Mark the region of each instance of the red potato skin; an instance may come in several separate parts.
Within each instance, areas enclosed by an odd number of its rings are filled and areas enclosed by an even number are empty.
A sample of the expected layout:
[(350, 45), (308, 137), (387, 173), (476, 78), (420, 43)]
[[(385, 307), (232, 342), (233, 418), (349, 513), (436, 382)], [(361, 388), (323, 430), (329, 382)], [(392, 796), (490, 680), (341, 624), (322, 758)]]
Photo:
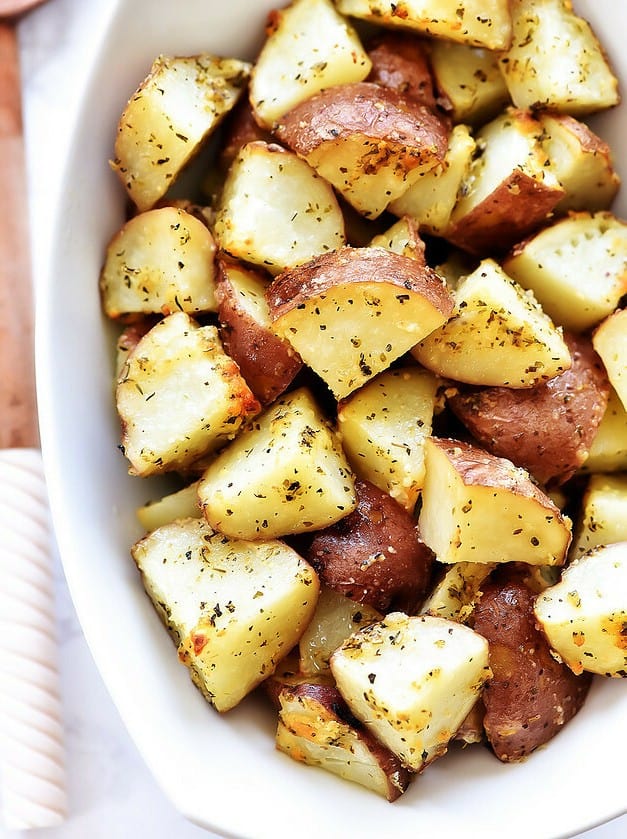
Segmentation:
[(454, 304), (453, 299), (444, 282), (431, 268), (412, 259), (381, 248), (358, 248), (344, 247), (317, 257), (307, 263), (287, 271), (276, 277), (268, 288), (267, 299), (272, 319), (276, 320), (284, 314), (303, 303), (341, 284), (368, 282), (390, 283), (402, 289), (422, 295), (439, 311), (448, 318), (452, 312)]
[(429, 64), (422, 41), (417, 37), (408, 33), (396, 33), (391, 32), (380, 35), (367, 52), (372, 62), (372, 68), (367, 81), (389, 88), (404, 96), (410, 98), (436, 112), (436, 101), (433, 82)]
[(223, 139), (218, 159), (218, 166), (222, 172), (226, 172), (243, 147), (249, 143), (256, 141), (272, 142), (272, 134), (258, 125), (254, 118), (252, 107), (248, 99), (241, 99), (225, 120)]
[(411, 614), (419, 607), (427, 593), (431, 581), (434, 558), (429, 548), (421, 541), (414, 520), (409, 513), (387, 494), (367, 481), (356, 481), (358, 504), (355, 510), (336, 524), (316, 534), (305, 557), (318, 573), (324, 584), (357, 602), (368, 604), (383, 613), (398, 609)]
[(533, 613), (534, 593), (513, 576), (506, 574), (483, 586), (483, 594), (474, 611), (474, 629), (489, 641), (489, 662), (494, 676), (483, 691), (485, 708), (484, 727), (489, 742), (496, 756), (503, 762), (517, 761), (527, 756), (538, 747), (552, 739), (583, 705), (591, 682), (590, 674), (576, 676), (567, 666), (556, 661), (543, 634), (537, 629)]
[(582, 336), (566, 335), (565, 339), (572, 358), (572, 368), (552, 379), (531, 389), (517, 390), (501, 387), (479, 388), (460, 392), (449, 399), (450, 407), (481, 445), (494, 455), (506, 458), (526, 469), (541, 483), (562, 483), (569, 479), (585, 461), (606, 408), (609, 395), (609, 383), (604, 368), (589, 339)]

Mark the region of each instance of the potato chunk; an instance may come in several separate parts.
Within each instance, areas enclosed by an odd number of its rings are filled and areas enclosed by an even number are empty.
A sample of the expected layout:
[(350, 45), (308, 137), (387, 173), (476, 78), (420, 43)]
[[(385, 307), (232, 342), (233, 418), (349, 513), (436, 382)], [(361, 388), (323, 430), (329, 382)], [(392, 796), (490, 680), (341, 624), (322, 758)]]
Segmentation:
[(421, 613), (464, 623), (468, 622), (473, 612), (475, 604), (481, 596), (481, 586), (496, 566), (496, 563), (457, 562), (450, 566), (436, 584), (429, 596), (422, 606)]
[(577, 558), (596, 546), (621, 542), (627, 542), (627, 474), (617, 475), (601, 475), (591, 475), (584, 494), (580, 515), (570, 553), (571, 558)]
[(414, 220), (408, 216), (404, 216), (384, 232), (373, 237), (369, 243), (369, 247), (379, 247), (416, 260), (422, 265), (426, 264), (425, 253), (425, 244), (419, 234), (418, 228)]
[(221, 196), (214, 227), (214, 234), (220, 247), (234, 257), (264, 268), (275, 274), (287, 268), (301, 264), (316, 255), (340, 247), (345, 242), (343, 218), (332, 188), (310, 168), (307, 163), (279, 146), (256, 141), (243, 147), (230, 169)]
[(128, 221), (114, 237), (108, 246), (100, 281), (104, 312), (111, 318), (145, 314), (170, 314), (177, 311), (183, 311), (189, 314), (216, 311), (215, 284), (215, 244), (209, 229), (198, 219), (181, 209), (173, 207), (165, 207), (138, 214)]
[(608, 212), (591, 213), (581, 212), (561, 220), (518, 245), (503, 264), (504, 270), (525, 288), (532, 290), (542, 307), (555, 323), (575, 332), (586, 331), (614, 311), (621, 297), (627, 290), (627, 224)]
[(511, 7), (513, 26), (513, 39), (511, 47), (500, 56), (501, 67), (513, 101), (518, 108), (547, 108), (575, 115), (589, 113), (618, 104), (618, 84), (599, 43), (588, 23), (574, 13), (571, 0), (513, 0)]
[(508, 460), (491, 455), (477, 447), (458, 440), (431, 438), (425, 441), (426, 476), (419, 522), (421, 536), (440, 562), (523, 562), (533, 565), (562, 565), (571, 540), (571, 522), (531, 481), (527, 472), (515, 466)]
[(456, 0), (406, 0), (401, 3), (390, 0), (337, 0), (338, 9), (344, 14), (372, 21), (378, 25), (413, 29), (425, 34), (497, 50), (507, 49), (511, 39), (511, 19), (508, 0), (467, 0), (462, 5)]
[(235, 59), (224, 59), (205, 53), (188, 57), (161, 56), (154, 62), (149, 75), (130, 99), (120, 119), (115, 146), (115, 158), (111, 165), (139, 210), (149, 209), (165, 194), (184, 166), (198, 150), (201, 144), (215, 129), (238, 100), (246, 85), (251, 65)]
[(581, 471), (588, 473), (627, 471), (627, 412), (614, 389), (610, 387), (607, 407), (591, 446), (587, 460), (583, 464)]
[(369, 47), (368, 54), (372, 62), (372, 68), (367, 80), (395, 90), (399, 93), (409, 97), (435, 111), (437, 104), (425, 42), (414, 33), (402, 32), (384, 32), (379, 35)]
[(422, 364), (439, 375), (470, 384), (501, 386), (511, 388), (527, 388), (558, 375), (571, 366), (570, 354), (561, 334), (530, 293), (526, 292), (490, 259), (482, 261), (474, 272), (459, 281), (455, 294), (455, 308), (451, 318), (442, 326), (431, 333), (411, 350), (413, 356)]
[(411, 770), (419, 771), (447, 751), (448, 744), (473, 706), (490, 672), (488, 665), (488, 646), (486, 640), (466, 626), (430, 616), (409, 617), (401, 613), (391, 613), (383, 620), (353, 634), (331, 657), (331, 668), (341, 694), (356, 717)]
[(327, 384), (338, 400), (343, 398), (385, 369), (418, 341), (443, 323), (452, 311), (452, 299), (440, 277), (428, 267), (416, 261), (381, 248), (346, 248), (321, 256), (307, 264), (278, 276), (269, 288), (267, 296), (274, 332), (288, 340), (301, 357)]
[(259, 411), (260, 406), (240, 374), (237, 366), (224, 352), (215, 327), (200, 327), (186, 314), (179, 312), (169, 316), (152, 328), (139, 342), (128, 358), (117, 385), (116, 402), (122, 428), (122, 447), (131, 464), (130, 473), (144, 476), (183, 468), (232, 439), (244, 421)]
[(627, 541), (594, 548), (570, 564), (563, 574), (560, 582), (548, 589), (536, 599), (535, 614), (551, 646), (564, 662), (577, 674), (586, 671), (608, 676), (627, 677)]
[(146, 532), (150, 532), (160, 527), (171, 523), (178, 519), (189, 518), (201, 518), (202, 514), (200, 509), (198, 497), (198, 482), (196, 481), (180, 490), (170, 493), (154, 501), (150, 501), (140, 507), (136, 511), (137, 518)]
[(158, 529), (134, 545), (132, 555), (142, 575), (143, 583), (159, 614), (177, 644), (180, 660), (189, 667), (192, 679), (218, 711), (226, 711), (233, 707), (258, 684), (272, 673), (278, 662), (295, 644), (314, 611), (318, 595), (318, 582), (315, 572), (298, 554), (281, 542), (272, 541), (257, 543), (228, 539), (214, 532), (202, 519), (184, 519)]
[[(615, 312), (605, 319), (595, 331), (593, 338), (593, 344), (605, 367), (610, 381), (625, 409), (627, 410), (627, 309), (622, 309)], [(627, 291), (627, 251), (624, 266), (624, 290)]]
[(336, 85), (362, 81), (370, 72), (371, 62), (362, 45), (356, 32), (346, 19), (341, 16), (329, 0), (295, 0), (284, 8), (274, 11), (270, 16), (267, 36), (251, 75), (250, 98), (257, 120), (266, 127), (274, 128), (281, 117), (294, 106), (324, 89)]
[(335, 522), (352, 511), (357, 504), (353, 476), (336, 436), (325, 420), (320, 410), (307, 390), (303, 388), (286, 395), (273, 404), (209, 465), (199, 485), (199, 497), (206, 517), (211, 526), (233, 538), (262, 539), (320, 529)]

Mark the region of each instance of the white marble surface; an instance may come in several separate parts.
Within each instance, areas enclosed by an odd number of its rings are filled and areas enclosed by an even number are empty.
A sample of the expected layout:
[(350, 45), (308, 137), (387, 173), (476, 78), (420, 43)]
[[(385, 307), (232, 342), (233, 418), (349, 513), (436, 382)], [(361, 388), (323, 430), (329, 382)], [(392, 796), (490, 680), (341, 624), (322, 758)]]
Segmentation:
[[(70, 813), (68, 821), (60, 827), (30, 832), (41, 839), (157, 839), (206, 839), (212, 835), (184, 820), (168, 802), (152, 778), (124, 728), (102, 682), (82, 634), (57, 559), (56, 584), (62, 687), (67, 744)], [(50, 242), (50, 215), (56, 199), (64, 153), (84, 81), (83, 68), (89, 63), (88, 58), (111, 7), (111, 0), (52, 0), (31, 14), (20, 24), (32, 206), (33, 258), (36, 281), (43, 280)], [(627, 816), (581, 835), (588, 839), (625, 839), (627, 835)], [(0, 828), (0, 839), (11, 839), (16, 835)]]

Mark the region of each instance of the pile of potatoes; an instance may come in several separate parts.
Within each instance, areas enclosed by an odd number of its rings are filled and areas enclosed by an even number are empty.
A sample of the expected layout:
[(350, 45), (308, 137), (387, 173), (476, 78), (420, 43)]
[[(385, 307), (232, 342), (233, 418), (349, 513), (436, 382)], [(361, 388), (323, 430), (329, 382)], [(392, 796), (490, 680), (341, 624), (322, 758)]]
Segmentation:
[(121, 115), (112, 164), (134, 208), (107, 248), (100, 280), (103, 310), (121, 329), (117, 343), (116, 398), (123, 451), (133, 477), (172, 476), (172, 491), (137, 510), (146, 534), (131, 550), (145, 586), (194, 682), (217, 710), (225, 713), (260, 685), (278, 710), (277, 747), (296, 760), (325, 768), (393, 800), (454, 741), (487, 744), (501, 761), (520, 760), (553, 737), (581, 708), (593, 677), (627, 676), (627, 309), (627, 224), (610, 212), (619, 184), (610, 149), (582, 119), (619, 102), (618, 83), (593, 32), (565, 0), (497, 0), (450, 0), (295, 0), (269, 17), (265, 41), (255, 63), (209, 55), (159, 57)]

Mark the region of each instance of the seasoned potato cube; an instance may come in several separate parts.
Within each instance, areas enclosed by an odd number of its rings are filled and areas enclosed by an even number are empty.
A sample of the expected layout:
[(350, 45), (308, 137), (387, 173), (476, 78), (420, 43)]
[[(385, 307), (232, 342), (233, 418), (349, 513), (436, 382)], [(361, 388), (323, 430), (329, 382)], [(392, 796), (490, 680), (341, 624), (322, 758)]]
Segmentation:
[(504, 251), (540, 225), (563, 197), (564, 192), (552, 170), (546, 166), (546, 153), (541, 145), (542, 127), (528, 112), (510, 108), (479, 131), (476, 138), (478, 152), (461, 187), (459, 199), (452, 213), (447, 238), (459, 247), (478, 255)]
[(116, 383), (125, 376), (128, 359), (143, 336), (148, 333), (153, 326), (158, 322), (157, 318), (148, 316), (133, 321), (125, 327), (118, 337), (116, 342), (115, 379)]
[(412, 217), (421, 229), (435, 235), (443, 236), (447, 230), (452, 212), (458, 198), (458, 193), (470, 169), (475, 148), (475, 143), (467, 126), (458, 124), (453, 130), (449, 138), (449, 146), (442, 166), (424, 174), (421, 179), (390, 204), (388, 210), (397, 215), (406, 215)]
[[(621, 309), (606, 318), (596, 330), (593, 336), (593, 344), (596, 351), (602, 359), (610, 381), (622, 403), (627, 411), (627, 309)], [(626, 247), (623, 279), (624, 283), (624, 290), (627, 291), (627, 249)], [(624, 229), (627, 233), (627, 225)]]
[(610, 387), (609, 397), (607, 407), (591, 446), (587, 460), (583, 464), (581, 471), (588, 473), (603, 472), (627, 471), (627, 412), (614, 389)]
[(306, 161), (324, 178), (356, 209), (368, 218), (377, 218), (389, 204), (424, 174), (443, 162), (447, 147), (447, 130), (439, 118), (428, 108), (394, 90), (375, 84), (362, 82), (330, 88), (303, 102), (284, 115), (276, 133), (279, 139)]
[(115, 158), (111, 165), (139, 210), (149, 209), (165, 194), (183, 168), (238, 100), (246, 85), (251, 65), (240, 60), (219, 58), (207, 53), (184, 58), (161, 56), (154, 62), (149, 75), (130, 99), (120, 119), (115, 146)]
[(302, 358), (327, 384), (338, 400), (343, 398), (388, 367), (419, 340), (442, 324), (452, 311), (452, 299), (441, 278), (427, 266), (382, 248), (344, 248), (338, 251), (321, 256), (305, 265), (284, 273), (275, 279), (268, 290), (268, 301), (275, 333), (289, 341)]
[(475, 271), (460, 281), (455, 292), (456, 305), (451, 318), (414, 347), (411, 352), (419, 362), (439, 375), (470, 384), (502, 386), (512, 388), (527, 388), (556, 376), (571, 366), (570, 354), (561, 334), (538, 304), (533, 296), (508, 277), (494, 261), (483, 260)]
[(216, 310), (215, 287), (215, 244), (209, 229), (198, 219), (181, 209), (173, 207), (165, 207), (138, 214), (128, 221), (114, 237), (108, 246), (100, 281), (104, 312), (111, 318), (154, 313), (165, 314), (182, 311), (192, 314)]
[(575, 115), (588, 113), (616, 105), (619, 101), (616, 78), (613, 74), (601, 47), (589, 24), (574, 13), (571, 0), (512, 0), (513, 39), (510, 48), (500, 56), (501, 67), (513, 101), (519, 108), (547, 108)]
[(367, 80), (392, 89), (426, 106), (432, 110), (436, 110), (437, 104), (425, 41), (416, 34), (407, 32), (382, 32), (369, 47), (368, 54), (372, 62), (372, 68)]
[(383, 620), (353, 634), (331, 657), (331, 666), (338, 688), (351, 710), (383, 744), (396, 754), (407, 768), (417, 772), (446, 752), (449, 743), (476, 701), (489, 674), (487, 641), (469, 628), (457, 623), (429, 616), (411, 617), (399, 612), (390, 614)]
[(280, 707), (276, 743), (278, 749), (298, 761), (327, 770), (345, 779), (362, 785), (391, 801), (396, 800), (407, 788), (413, 776), (393, 753), (379, 742), (352, 714), (336, 687), (308, 684), (302, 684), (295, 687), (286, 687), (279, 694)]
[(424, 481), (424, 459), (423, 446), (425, 438), (431, 434), (437, 389), (437, 380), (431, 372), (417, 367), (405, 367), (383, 372), (339, 404), (337, 419), (343, 447), (357, 476), (370, 481), (389, 494), (408, 511), (413, 511)]
[(204, 513), (211, 526), (234, 538), (257, 539), (316, 530), (334, 523), (352, 511), (357, 504), (353, 476), (337, 438), (307, 390), (300, 389), (281, 398), (270, 407), (209, 465), (199, 485), (199, 496)]
[(169, 316), (155, 326), (139, 342), (128, 358), (116, 389), (116, 403), (122, 427), (122, 447), (131, 464), (129, 473), (144, 476), (182, 468), (232, 439), (244, 421), (259, 411), (260, 406), (240, 374), (236, 364), (224, 353), (215, 326), (200, 327), (187, 315), (180, 312)]
[(202, 518), (198, 497), (198, 483), (197, 481), (179, 490), (164, 496), (157, 500), (148, 502), (136, 510), (137, 518), (146, 532), (150, 532), (164, 525), (170, 524), (176, 520), (186, 518)]
[(426, 476), (419, 522), (421, 536), (442, 563), (469, 562), (524, 562), (531, 565), (562, 565), (571, 540), (571, 522), (531, 480), (527, 472), (515, 466), (508, 460), (491, 455), (477, 447), (457, 440), (432, 438), (425, 441)]
[(363, 81), (370, 72), (371, 62), (362, 45), (357, 34), (347, 20), (340, 15), (329, 0), (294, 0), (287, 7), (273, 12), (269, 21), (268, 34), (251, 75), (250, 99), (257, 120), (266, 127), (274, 128), (281, 117), (294, 106), (324, 89), (335, 85)]
[(214, 228), (214, 233), (219, 246), (234, 257), (261, 266), (273, 274), (307, 261), (317, 254), (333, 250), (344, 244), (344, 224), (342, 215), (331, 187), (311, 169), (307, 163), (281, 147), (257, 141), (243, 147), (228, 173), (219, 205)]
[(472, 614), (475, 604), (481, 595), (481, 586), (496, 566), (496, 563), (470, 562), (457, 562), (450, 566), (437, 583), (429, 596), (422, 606), (421, 613), (462, 623), (466, 623)]
[(537, 597), (534, 613), (552, 648), (575, 673), (590, 672), (608, 676), (627, 677), (627, 541), (596, 547), (571, 563), (563, 573), (561, 581)]
[(378, 25), (413, 29), (426, 34), (451, 40), (482, 46), (494, 50), (507, 49), (511, 40), (511, 19), (508, 0), (467, 0), (462, 5), (456, 0), (406, 0), (401, 3), (390, 0), (337, 0), (338, 9), (344, 14), (372, 21)]
[(591, 476), (582, 500), (582, 509), (569, 555), (573, 558), (577, 558), (591, 549), (600, 545), (609, 544), (623, 541), (627, 542), (627, 474), (617, 475), (604, 475), (600, 474)]
[(214, 532), (201, 519), (184, 519), (158, 529), (134, 545), (132, 555), (140, 571), (147, 592), (178, 647), (179, 658), (189, 668), (192, 679), (218, 711), (228, 711), (258, 684), (272, 673), (278, 662), (295, 644), (315, 609), (319, 587), (315, 572), (297, 553), (283, 543), (275, 541), (256, 543), (228, 539)]
[(464, 123), (477, 126), (483, 124), (496, 117), (510, 102), (509, 93), (499, 66), (498, 57), (493, 51), (443, 40), (439, 41), (434, 40), (430, 46), (430, 58), (433, 75), (439, 93), (445, 100), (454, 123)]
[(386, 231), (373, 237), (368, 247), (379, 247), (416, 260), (424, 265), (426, 261), (425, 256), (425, 244), (419, 234), (417, 226), (414, 220), (407, 215), (396, 222)]
[(627, 224), (608, 212), (590, 214), (582, 211), (556, 223), (518, 245), (503, 264), (504, 270), (525, 288), (531, 289), (545, 311), (556, 323), (571, 331), (579, 332), (588, 330), (612, 312), (627, 289)]
[(552, 113), (545, 113), (538, 116), (544, 132), (543, 145), (551, 162), (551, 166), (565, 192), (564, 198), (555, 206), (555, 213), (561, 214), (568, 211), (587, 210), (593, 212), (608, 209), (619, 188), (620, 179), (613, 167), (611, 148), (585, 124), (568, 115)]

